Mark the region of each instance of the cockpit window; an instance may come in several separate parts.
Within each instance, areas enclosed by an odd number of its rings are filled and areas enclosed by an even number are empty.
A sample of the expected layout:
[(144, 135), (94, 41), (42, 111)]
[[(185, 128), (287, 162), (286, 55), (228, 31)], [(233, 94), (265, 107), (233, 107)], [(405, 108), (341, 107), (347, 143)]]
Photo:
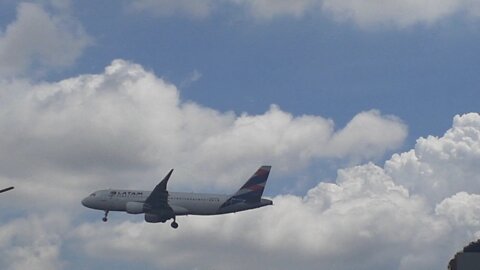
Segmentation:
[(95, 197), (96, 195), (96, 193), (93, 193), (89, 196), (91, 197)]
[(116, 191), (112, 191), (111, 190), (110, 195), (116, 195)]

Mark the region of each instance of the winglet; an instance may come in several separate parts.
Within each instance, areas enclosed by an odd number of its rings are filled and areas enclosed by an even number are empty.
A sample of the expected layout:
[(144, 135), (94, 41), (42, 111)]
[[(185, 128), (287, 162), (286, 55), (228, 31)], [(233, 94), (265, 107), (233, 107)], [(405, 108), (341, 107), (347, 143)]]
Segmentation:
[(169, 172), (159, 184), (155, 189), (157, 189), (157, 187), (161, 190), (166, 190), (168, 181), (170, 177), (173, 172), (173, 170), (172, 168)]

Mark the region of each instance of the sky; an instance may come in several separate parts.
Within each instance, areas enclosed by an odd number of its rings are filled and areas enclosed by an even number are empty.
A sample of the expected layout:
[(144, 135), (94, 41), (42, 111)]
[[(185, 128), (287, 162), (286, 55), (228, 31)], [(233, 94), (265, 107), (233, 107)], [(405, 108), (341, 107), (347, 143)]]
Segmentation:
[[(374, 269), (446, 269), (449, 260), (463, 245), (480, 238), (480, 144), (479, 83), (480, 3), (472, 0), (408, 1), (343, 0), (193, 0), (83, 1), (47, 0), (28, 2), (1, 0), (0, 9), (0, 187), (15, 186), (14, 190), (0, 195), (0, 262), (8, 269), (185, 269)], [(168, 224), (147, 224), (141, 215), (111, 213), (107, 224), (100, 221), (104, 213), (84, 208), (79, 202), (92, 191), (107, 188), (152, 189), (171, 168), (175, 169), (168, 189), (175, 191), (234, 193), (260, 165), (273, 165), (265, 193), (275, 206), (235, 214), (209, 217), (178, 217), (179, 228), (173, 231)]]

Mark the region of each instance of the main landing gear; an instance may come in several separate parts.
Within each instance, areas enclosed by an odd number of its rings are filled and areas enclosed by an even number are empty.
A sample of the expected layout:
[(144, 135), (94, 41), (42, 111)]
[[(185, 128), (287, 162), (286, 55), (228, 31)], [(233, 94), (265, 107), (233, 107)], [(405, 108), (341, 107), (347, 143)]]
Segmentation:
[(109, 211), (107, 210), (106, 209), (104, 217), (102, 219), (103, 222), (107, 222), (108, 218), (107, 218)]
[(171, 227), (175, 229), (179, 228), (178, 227), (178, 224), (175, 219), (175, 217), (172, 223), (171, 222)]

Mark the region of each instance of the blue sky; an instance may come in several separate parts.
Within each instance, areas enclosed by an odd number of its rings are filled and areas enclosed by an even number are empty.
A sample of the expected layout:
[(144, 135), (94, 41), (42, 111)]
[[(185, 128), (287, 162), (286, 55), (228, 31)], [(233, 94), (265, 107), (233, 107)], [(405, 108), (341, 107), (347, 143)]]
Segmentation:
[[(480, 117), (478, 113), (480, 57), (478, 53), (480, 4), (465, 0), (414, 1), (256, 0), (70, 1), (52, 0), (21, 2), (5, 0), (0, 3), (0, 187), (14, 185), (16, 190), (3, 194), (0, 218), (0, 261), (10, 269), (103, 269), (112, 265), (120, 269), (183, 269), (289, 269), (291, 264), (303, 269), (441, 269), (461, 247), (480, 236), (480, 168)], [(180, 228), (173, 232), (167, 224), (145, 224), (142, 216), (113, 213), (108, 224), (100, 221), (102, 213), (81, 207), (80, 200), (94, 190), (112, 187), (149, 189), (171, 168), (175, 168), (170, 187), (175, 190), (227, 193), (237, 189), (261, 163), (273, 166), (265, 194), (274, 200), (274, 206), (239, 214), (214, 217), (179, 217)]]
[[(182, 97), (222, 111), (262, 113), (272, 102), (297, 115), (306, 114), (318, 114), (334, 119), (340, 127), (359, 111), (377, 109), (384, 113), (398, 116), (409, 125), (410, 131), (408, 143), (410, 147), (417, 137), (431, 134), (440, 135), (451, 125), (451, 118), (456, 114), (474, 111), (479, 94), (476, 87), (479, 81), (476, 74), (480, 64), (477, 52), (479, 32), (469, 20), (465, 21), (457, 15), (433, 25), (418, 24), (407, 28), (388, 27), (375, 27), (363, 29), (351, 22), (334, 22), (328, 16), (310, 13), (301, 18), (280, 17), (269, 20), (253, 20), (245, 13), (219, 10), (207, 18), (190, 18), (186, 15), (161, 17), (126, 10), (126, 4), (102, 3), (75, 3), (74, 13), (89, 34), (94, 37), (95, 43), (66, 74), (73, 74), (101, 71), (112, 59), (123, 58), (140, 64), (179, 86), (196, 70), (202, 75), (198, 80), (181, 89)], [(63, 74), (57, 74), (52, 78), (59, 78)]]

